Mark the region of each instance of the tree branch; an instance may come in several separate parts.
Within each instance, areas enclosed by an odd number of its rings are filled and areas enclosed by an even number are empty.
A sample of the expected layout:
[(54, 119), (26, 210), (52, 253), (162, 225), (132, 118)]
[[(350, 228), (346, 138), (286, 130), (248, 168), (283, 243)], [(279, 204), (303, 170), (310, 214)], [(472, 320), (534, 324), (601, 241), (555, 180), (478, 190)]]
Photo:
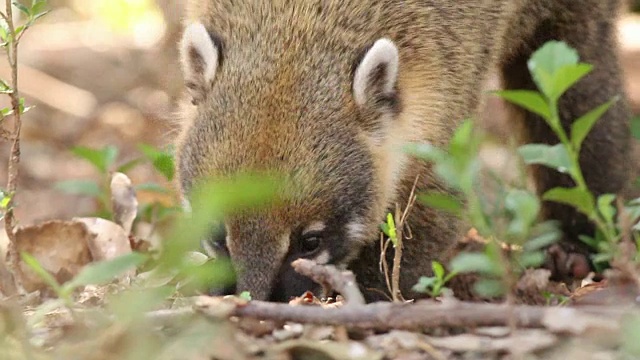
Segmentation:
[(403, 303), (381, 302), (365, 305), (330, 308), (323, 308), (316, 306), (293, 306), (286, 304), (257, 301), (241, 302), (231, 299), (203, 296), (196, 301), (195, 310), (208, 317), (218, 319), (222, 316), (248, 318), (285, 322), (308, 323), (323, 325), (345, 326), (353, 328), (373, 329), (384, 331), (395, 329), (402, 330), (421, 330), (442, 327), (464, 327), (507, 326), (513, 317), (518, 327), (533, 328), (545, 328), (556, 333), (569, 333), (580, 334), (595, 327), (609, 331), (619, 331), (621, 319), (633, 309), (623, 306), (609, 307), (599, 306), (572, 308), (562, 307), (514, 306), (510, 315), (506, 304), (470, 303), (453, 301), (445, 304), (439, 304), (432, 301), (421, 301), (414, 303)]

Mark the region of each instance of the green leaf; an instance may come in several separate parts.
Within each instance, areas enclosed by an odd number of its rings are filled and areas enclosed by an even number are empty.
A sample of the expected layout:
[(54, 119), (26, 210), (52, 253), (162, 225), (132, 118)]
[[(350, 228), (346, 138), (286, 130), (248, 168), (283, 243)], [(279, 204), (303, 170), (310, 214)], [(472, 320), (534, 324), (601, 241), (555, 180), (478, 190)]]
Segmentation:
[(442, 210), (451, 213), (455, 214), (459, 214), (464, 208), (462, 202), (453, 196), (454, 195), (439, 193), (430, 193), (418, 195), (418, 200), (428, 206), (433, 208)]
[(614, 222), (616, 213), (616, 208), (612, 204), (615, 199), (616, 199), (616, 195), (612, 194), (602, 194), (597, 199), (597, 206), (600, 213), (607, 222)]
[(430, 289), (432, 289), (434, 286), (438, 281), (439, 280), (435, 277), (427, 277), (423, 276), (419, 278), (418, 283), (413, 286), (412, 290), (419, 293), (428, 293)]
[(501, 275), (503, 271), (500, 267), (485, 254), (481, 253), (461, 253), (451, 260), (450, 268), (457, 273), (463, 273), (476, 272), (489, 275)]
[(156, 170), (162, 174), (168, 181), (172, 181), (174, 176), (175, 170), (174, 160), (173, 156), (170, 152), (166, 152), (160, 151), (149, 145), (144, 144), (140, 144), (138, 147), (143, 153), (146, 157), (152, 161), (152, 164)]
[(562, 173), (569, 173), (573, 166), (571, 159), (566, 149), (563, 144), (557, 144), (552, 146), (541, 144), (528, 144), (520, 147), (518, 151), (524, 160), (526, 164), (540, 164), (554, 169)]
[(387, 215), (386, 223), (387, 227), (387, 231), (386, 235), (391, 239), (395, 247), (397, 244), (397, 236), (395, 223), (393, 215), (389, 212)]
[(252, 298), (249, 291), (244, 291), (240, 293), (239, 297), (247, 301), (251, 301), (252, 299)]
[(544, 263), (545, 259), (545, 254), (540, 251), (535, 251), (529, 252), (522, 253), (519, 260), (522, 267), (526, 268), (533, 267), (538, 267)]
[(4, 192), (2, 192), (2, 196), (0, 202), (0, 209), (7, 209), (12, 199), (12, 196), (10, 195), (4, 194)]
[(598, 247), (598, 242), (593, 237), (585, 235), (579, 235), (578, 237), (580, 241), (581, 241), (589, 246), (594, 249), (597, 249)]
[(118, 149), (113, 146), (107, 146), (99, 150), (86, 147), (79, 146), (72, 149), (72, 153), (81, 158), (89, 162), (93, 165), (103, 174), (107, 174), (111, 165), (112, 165), (116, 158), (118, 154)]
[(607, 252), (601, 252), (603, 253), (594, 254), (591, 258), (594, 263), (605, 263), (609, 261), (613, 258), (613, 255), (611, 253)]
[(595, 210), (595, 201), (592, 194), (589, 192), (576, 187), (572, 188), (564, 188), (559, 187), (548, 190), (543, 196), (543, 199), (547, 201), (553, 201), (575, 207), (579, 211), (591, 218)]
[(69, 180), (67, 181), (62, 181), (55, 184), (55, 189), (62, 191), (69, 194), (83, 195), (97, 197), (101, 195), (102, 191), (97, 183), (93, 181), (85, 180)]
[(418, 158), (426, 160), (435, 162), (439, 162), (447, 158), (447, 154), (443, 150), (432, 145), (427, 143), (409, 143), (404, 146), (404, 151), (410, 155), (414, 156)]
[(439, 279), (443, 279), (445, 274), (445, 270), (441, 263), (440, 263), (436, 261), (432, 261), (432, 269), (434, 273), (435, 276)]
[(120, 256), (110, 260), (93, 263), (85, 266), (77, 276), (64, 285), (65, 290), (71, 290), (81, 286), (92, 284), (95, 285), (101, 285), (110, 282), (116, 277), (132, 268), (139, 266), (147, 260), (147, 256), (136, 252), (134, 252)]
[(573, 85), (593, 70), (592, 65), (580, 63), (582, 64), (568, 65), (561, 68), (554, 74), (553, 87), (553, 95), (551, 98), (556, 101)]
[(39, 262), (35, 257), (25, 252), (21, 252), (20, 255), (24, 263), (29, 267), (44, 281), (54, 290), (59, 297), (62, 297), (63, 291), (60, 285), (57, 281)]
[(480, 295), (484, 297), (494, 297), (499, 296), (504, 294), (505, 290), (504, 286), (501, 281), (496, 280), (488, 279), (479, 279), (474, 285), (474, 290)]
[(562, 234), (560, 231), (556, 230), (557, 231), (550, 231), (542, 234), (534, 238), (529, 240), (524, 244), (523, 248), (525, 252), (539, 250), (545, 248), (550, 245), (556, 242), (561, 238)]
[(37, 15), (45, 13), (47, 10), (46, 11), (47, 2), (44, 0), (40, 0), (32, 2), (31, 11), (32, 14)]
[(13, 92), (13, 90), (5, 81), (0, 79), (0, 93), (5, 94), (9, 94)]
[(12, 4), (22, 12), (28, 16), (32, 15), (31, 14), (30, 9), (24, 5), (17, 1), (13, 1)]
[(544, 98), (538, 92), (527, 90), (507, 90), (505, 91), (496, 91), (495, 94), (512, 103), (520, 106), (548, 120), (551, 118), (549, 107)]
[(614, 103), (618, 101), (619, 97), (616, 96), (615, 98), (599, 106), (582, 116), (573, 123), (571, 129), (571, 143), (576, 151), (580, 150), (582, 142), (595, 124), (597, 120), (601, 118), (602, 116)]
[(466, 120), (456, 129), (450, 141), (449, 147), (449, 151), (452, 156), (457, 158), (461, 156), (469, 155), (467, 150), (474, 134), (473, 122), (469, 120)]
[(567, 82), (556, 82), (556, 76), (559, 71), (566, 67), (578, 64), (579, 58), (577, 51), (563, 42), (555, 41), (549, 41), (536, 51), (532, 55), (527, 64), (534, 81), (538, 87), (547, 98), (555, 100), (559, 97), (558, 93), (563, 86), (559, 86)]
[(126, 173), (127, 172), (131, 170), (141, 164), (143, 160), (142, 158), (138, 158), (127, 162), (117, 167), (116, 172)]
[(525, 236), (529, 231), (531, 227), (537, 218), (540, 207), (539, 199), (534, 195), (527, 191), (518, 189), (509, 190), (505, 199), (505, 207), (512, 215), (512, 219), (509, 225), (509, 233), (516, 236)]

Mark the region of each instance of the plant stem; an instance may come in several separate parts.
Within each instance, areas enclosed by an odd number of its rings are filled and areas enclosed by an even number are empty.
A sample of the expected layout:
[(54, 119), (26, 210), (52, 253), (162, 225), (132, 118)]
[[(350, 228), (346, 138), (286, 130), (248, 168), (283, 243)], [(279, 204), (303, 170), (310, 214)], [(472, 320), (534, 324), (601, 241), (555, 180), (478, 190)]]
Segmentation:
[[(580, 154), (573, 146), (562, 125), (558, 113), (557, 103), (554, 101), (550, 101), (549, 105), (551, 109), (552, 119), (551, 123), (555, 125), (554, 131), (567, 151), (571, 161), (574, 166), (570, 171), (570, 175), (576, 183), (578, 189), (591, 193), (584, 178), (580, 165)], [(597, 202), (595, 205), (596, 209), (593, 214), (586, 214), (606, 236), (612, 242), (616, 237), (615, 227), (610, 226), (600, 218), (597, 208)]]
[(11, 70), (11, 84), (12, 90), (10, 94), (14, 123), (11, 135), (12, 146), (11, 147), (8, 168), (8, 175), (6, 191), (11, 198), (7, 206), (7, 210), (5, 216), (5, 230), (10, 241), (9, 252), (9, 258), (14, 270), (19, 259), (16, 247), (14, 230), (16, 221), (13, 208), (14, 202), (14, 196), (16, 192), (20, 158), (20, 140), (21, 124), (20, 101), (18, 86), (18, 70), (17, 66), (18, 52), (18, 42), (15, 36), (15, 27), (13, 22), (12, 5), (11, 0), (6, 0), (6, 19), (11, 39), (8, 45), (7, 57)]

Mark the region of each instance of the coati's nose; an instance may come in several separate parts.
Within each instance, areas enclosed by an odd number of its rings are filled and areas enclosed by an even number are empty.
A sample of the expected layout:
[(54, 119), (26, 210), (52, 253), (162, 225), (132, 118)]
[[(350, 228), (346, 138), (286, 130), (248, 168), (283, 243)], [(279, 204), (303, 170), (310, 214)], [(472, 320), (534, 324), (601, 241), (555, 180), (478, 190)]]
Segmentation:
[(234, 282), (232, 285), (228, 285), (224, 287), (210, 289), (208, 293), (209, 293), (210, 296), (218, 296), (235, 295), (236, 293), (236, 285)]

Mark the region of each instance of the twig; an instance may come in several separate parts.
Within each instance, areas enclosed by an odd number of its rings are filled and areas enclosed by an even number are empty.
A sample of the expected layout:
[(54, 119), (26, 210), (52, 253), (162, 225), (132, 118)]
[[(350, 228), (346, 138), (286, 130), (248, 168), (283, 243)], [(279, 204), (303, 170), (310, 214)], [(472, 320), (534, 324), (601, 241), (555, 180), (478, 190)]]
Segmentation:
[[(387, 289), (391, 295), (393, 292), (389, 275), (389, 269), (386, 256), (386, 253), (390, 243), (391, 243), (391, 239), (387, 238), (386, 241), (382, 232), (380, 234), (380, 259), (379, 266), (380, 270), (384, 275)], [(388, 296), (389, 300), (393, 300), (392, 298)]]
[(401, 293), (400, 286), (400, 270), (403, 251), (404, 229), (407, 218), (410, 210), (413, 206), (416, 198), (415, 191), (419, 177), (416, 176), (404, 211), (400, 215), (400, 208), (396, 205), (395, 217), (397, 239), (397, 243), (394, 249), (395, 250), (394, 255), (392, 273), (392, 297), (394, 302), (405, 301)]
[(355, 280), (355, 277), (351, 271), (341, 271), (332, 265), (317, 265), (314, 261), (306, 259), (299, 259), (292, 262), (292, 266), (296, 272), (308, 277), (325, 288), (328, 287), (340, 293), (344, 297), (346, 305), (361, 305), (365, 303), (364, 298)]
[[(309, 323), (323, 325), (340, 325), (352, 328), (373, 329), (384, 331), (395, 329), (400, 330), (418, 330), (443, 327), (463, 327), (504, 326), (508, 324), (512, 315), (519, 327), (530, 328), (545, 328), (557, 333), (570, 333), (579, 334), (595, 328), (605, 329), (611, 331), (619, 330), (620, 320), (630, 312), (632, 308), (620, 306), (610, 307), (599, 306), (574, 308), (562, 307), (514, 306), (510, 315), (505, 304), (453, 302), (440, 304), (429, 301), (419, 301), (415, 303), (401, 303), (379, 302), (365, 305), (324, 308), (313, 306), (292, 306), (285, 304), (258, 301), (242, 302), (216, 297), (207, 297), (203, 296), (196, 301), (195, 310), (210, 318), (219, 320), (220, 316), (250, 318), (283, 322)], [(226, 309), (222, 314), (220, 308)]]
[(7, 56), (11, 71), (11, 86), (12, 90), (10, 94), (14, 123), (12, 134), (12, 143), (10, 152), (8, 170), (6, 192), (10, 199), (6, 207), (6, 212), (4, 217), (5, 223), (5, 230), (10, 241), (8, 248), (9, 259), (11, 268), (16, 269), (19, 261), (15, 241), (15, 219), (13, 207), (14, 203), (14, 197), (17, 187), (20, 157), (20, 138), (21, 126), (20, 99), (18, 85), (18, 70), (17, 66), (18, 52), (18, 41), (14, 38), (15, 28), (13, 21), (13, 15), (12, 2), (7, 0), (6, 7), (5, 20), (12, 38), (8, 46)]

